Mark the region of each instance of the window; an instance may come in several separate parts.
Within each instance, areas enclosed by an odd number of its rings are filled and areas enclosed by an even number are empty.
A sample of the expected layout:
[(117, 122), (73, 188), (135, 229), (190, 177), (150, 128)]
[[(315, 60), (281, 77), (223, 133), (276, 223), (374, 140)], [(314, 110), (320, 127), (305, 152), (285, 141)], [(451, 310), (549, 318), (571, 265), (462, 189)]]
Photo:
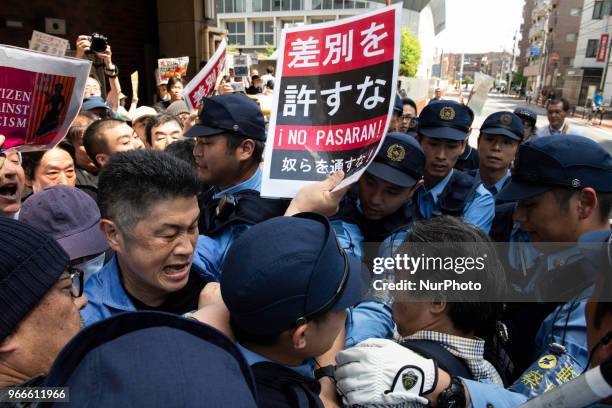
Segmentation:
[(599, 40), (595, 39), (592, 39), (588, 40), (586, 52), (585, 57), (589, 58), (593, 58), (597, 56), (597, 55)]
[(253, 3), (253, 11), (279, 11), (281, 8), (281, 4), (282, 0), (254, 0)]
[(229, 44), (245, 45), (245, 22), (226, 22), (225, 25), (228, 32), (228, 40)]
[(329, 9), (333, 9), (334, 5), (333, 0), (312, 0), (312, 10)]
[(593, 10), (593, 14), (592, 19), (602, 19), (604, 14), (604, 1), (600, 0), (596, 0), (594, 3)]
[(281, 10), (296, 11), (298, 11), (302, 10), (302, 0), (281, 0)]
[(575, 42), (577, 37), (576, 33), (570, 33), (566, 34), (566, 42)]
[(254, 45), (264, 45), (268, 44), (273, 45), (274, 43), (274, 30), (273, 21), (253, 21), (254, 41)]
[(245, 12), (245, 0), (219, 0), (217, 3), (217, 9), (218, 13), (226, 13)]
[(286, 28), (297, 27), (302, 26), (304, 25), (304, 21), (301, 19), (297, 19), (293, 20), (283, 20), (281, 24), (283, 29)]
[(318, 18), (312, 17), (314, 18), (310, 18), (310, 24), (322, 23), (324, 22), (335, 21), (332, 19)]
[(571, 8), (570, 11), (570, 15), (573, 16), (580, 16), (582, 10), (579, 8)]

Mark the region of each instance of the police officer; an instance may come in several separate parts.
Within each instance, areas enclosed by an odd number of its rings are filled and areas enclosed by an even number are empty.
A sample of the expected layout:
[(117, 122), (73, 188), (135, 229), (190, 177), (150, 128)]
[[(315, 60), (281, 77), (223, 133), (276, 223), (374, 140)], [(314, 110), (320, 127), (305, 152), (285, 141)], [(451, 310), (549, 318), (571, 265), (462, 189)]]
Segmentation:
[(487, 117), (481, 126), (478, 141), (478, 148), (480, 156), (479, 165), (479, 169), (469, 173), (482, 181), (484, 187), (488, 189), (494, 197), (506, 184), (509, 180), (510, 174), (509, 168), (515, 157), (520, 143), (523, 137), (523, 125), (521, 119), (516, 115), (510, 112), (502, 111), (491, 114)]
[(197, 124), (185, 133), (185, 137), (197, 137), (194, 153), (199, 179), (212, 187), (201, 195), (199, 199), (201, 213), (199, 223), (200, 234), (204, 234), (214, 239), (219, 250), (224, 256), (232, 242), (250, 226), (269, 218), (283, 214), (289, 202), (282, 200), (270, 200), (261, 198), (259, 194), (261, 185), (262, 173), (259, 167), (262, 160), (266, 137), (265, 122), (262, 112), (256, 104), (248, 98), (239, 94), (229, 94), (203, 99)]
[[(325, 217), (312, 213), (301, 213), (291, 217), (276, 217), (254, 226), (242, 235), (231, 247), (225, 260), (220, 284), (222, 298), (229, 311), (231, 326), (239, 347), (253, 370), (257, 386), (260, 406), (270, 407), (295, 406), (296, 401), (302, 401), (306, 407), (322, 407), (319, 399), (320, 387), (313, 372), (315, 365), (314, 357), (327, 353), (345, 324), (346, 310), (361, 300), (361, 264), (358, 258), (346, 254), (338, 245), (333, 229)], [(318, 364), (325, 365), (319, 358)]]
[(537, 114), (531, 109), (523, 107), (519, 107), (514, 110), (514, 114), (520, 117), (523, 122), (524, 134), (523, 143), (527, 142), (535, 132), (537, 120)]
[(435, 102), (431, 102), (424, 108), (419, 117), (418, 139), (425, 154), (426, 160), (424, 175), (424, 188), (417, 191), (416, 197), (420, 215), (424, 218), (428, 219), (438, 214), (461, 216), (467, 221), (481, 228), (485, 233), (489, 232), (494, 214), (494, 199), (490, 192), (475, 178), (457, 169), (453, 169), (459, 157), (465, 150), (474, 114), (465, 106), (453, 101), (443, 100)]
[(425, 156), (418, 142), (412, 137), (403, 133), (393, 132), (387, 135), (383, 144), (373, 162), (359, 180), (357, 184), (350, 190), (342, 201), (340, 210), (332, 222), (342, 247), (350, 253), (363, 258), (362, 242), (381, 242), (392, 233), (414, 221), (418, 213), (411, 200), (414, 193), (421, 186), (425, 162)]
[(540, 301), (558, 303), (534, 303), (510, 308), (507, 319), (510, 335), (510, 350), (517, 369), (524, 368), (530, 357), (536, 357), (546, 351), (549, 343), (553, 341), (563, 345), (567, 351), (582, 367), (586, 366), (588, 351), (586, 347), (584, 307), (594, 281), (595, 270), (574, 245), (561, 249), (546, 243), (559, 242), (575, 244), (590, 232), (610, 229), (609, 216), (612, 205), (612, 156), (597, 143), (585, 137), (569, 135), (558, 135), (545, 138), (539, 138), (520, 146), (510, 183), (497, 197), (502, 200), (517, 201), (513, 217), (527, 236), (531, 245), (543, 253), (532, 268), (525, 271), (527, 279), (520, 283), (523, 294)]

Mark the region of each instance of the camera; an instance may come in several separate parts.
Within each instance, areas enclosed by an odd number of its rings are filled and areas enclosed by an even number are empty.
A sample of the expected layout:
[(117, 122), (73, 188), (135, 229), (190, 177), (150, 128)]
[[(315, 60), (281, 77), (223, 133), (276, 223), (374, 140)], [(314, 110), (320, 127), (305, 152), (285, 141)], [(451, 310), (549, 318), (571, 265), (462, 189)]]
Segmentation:
[(102, 34), (96, 33), (92, 33), (88, 38), (91, 44), (90, 49), (87, 53), (90, 54), (102, 53), (106, 50), (108, 38)]

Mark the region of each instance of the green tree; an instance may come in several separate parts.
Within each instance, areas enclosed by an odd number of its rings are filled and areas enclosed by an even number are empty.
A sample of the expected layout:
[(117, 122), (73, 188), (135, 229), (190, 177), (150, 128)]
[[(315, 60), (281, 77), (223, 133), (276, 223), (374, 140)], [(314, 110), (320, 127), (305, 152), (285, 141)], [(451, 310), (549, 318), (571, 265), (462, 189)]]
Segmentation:
[(474, 81), (472, 77), (468, 75), (467, 74), (463, 80), (463, 84), (469, 85), (474, 83)]
[(268, 57), (272, 55), (275, 51), (276, 49), (273, 45), (266, 42), (266, 46), (264, 54)]
[(400, 64), (400, 75), (411, 77), (415, 76), (420, 62), (421, 54), (421, 47), (419, 42), (415, 35), (409, 30), (403, 27), (401, 37)]
[(518, 86), (516, 85), (523, 87), (526, 85), (527, 79), (524, 75), (522, 69), (518, 71), (513, 73), (512, 84), (512, 86)]

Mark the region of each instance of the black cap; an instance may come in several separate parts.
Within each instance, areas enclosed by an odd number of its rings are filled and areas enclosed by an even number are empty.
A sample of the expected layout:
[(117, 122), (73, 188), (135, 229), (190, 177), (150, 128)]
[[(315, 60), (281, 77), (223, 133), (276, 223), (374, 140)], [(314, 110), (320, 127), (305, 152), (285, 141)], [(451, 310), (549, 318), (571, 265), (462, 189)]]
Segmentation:
[(537, 120), (537, 114), (532, 110), (528, 108), (523, 107), (519, 107), (514, 110), (514, 113), (522, 119), (530, 122), (532, 127), (535, 127)]
[(572, 189), (581, 189), (589, 186), (598, 192), (612, 192), (612, 156), (600, 145), (587, 137), (571, 135), (554, 135), (533, 140), (520, 146), (512, 173), (511, 182), (496, 196), (498, 200), (509, 201), (527, 199), (544, 193), (556, 187)]
[(398, 132), (391, 132), (386, 135), (384, 142), (374, 160), (368, 167), (366, 171), (370, 174), (383, 180), (401, 187), (413, 187), (423, 176), (425, 164), (425, 156), (419, 143), (412, 136)]
[(463, 141), (467, 138), (474, 116), (470, 108), (457, 102), (449, 100), (431, 101), (422, 111), (419, 116), (419, 134), (431, 138)]
[(492, 114), (487, 117), (481, 126), (480, 131), (483, 133), (493, 135), (502, 135), (517, 141), (522, 141), (524, 134), (524, 127), (522, 121), (518, 116), (511, 112), (505, 111), (500, 111)]
[(265, 121), (261, 110), (256, 103), (246, 96), (239, 94), (228, 94), (208, 98), (204, 98), (201, 105), (197, 124), (190, 129), (185, 134), (186, 137), (201, 137), (212, 136), (224, 133), (232, 133), (245, 138), (262, 141), (266, 141)]
[(70, 402), (61, 406), (77, 406), (121, 407), (138, 406), (149, 407), (256, 406), (256, 389), (250, 368), (237, 346), (220, 332), (208, 325), (172, 314), (154, 311), (139, 311), (116, 315), (87, 327), (73, 338), (60, 353), (50, 370), (44, 385), (50, 387), (70, 387)]
[(221, 294), (233, 321), (239, 328), (253, 334), (275, 334), (296, 327), (310, 316), (321, 315), (327, 312), (343, 310), (360, 302), (361, 298), (361, 263), (359, 259), (345, 253), (339, 246), (333, 228), (324, 216), (312, 213), (303, 213), (290, 217), (276, 217), (255, 225), (242, 234), (230, 247), (222, 267), (221, 283)]
[(402, 100), (400, 96), (396, 94), (394, 103), (393, 110), (401, 115), (403, 112), (403, 104)]

